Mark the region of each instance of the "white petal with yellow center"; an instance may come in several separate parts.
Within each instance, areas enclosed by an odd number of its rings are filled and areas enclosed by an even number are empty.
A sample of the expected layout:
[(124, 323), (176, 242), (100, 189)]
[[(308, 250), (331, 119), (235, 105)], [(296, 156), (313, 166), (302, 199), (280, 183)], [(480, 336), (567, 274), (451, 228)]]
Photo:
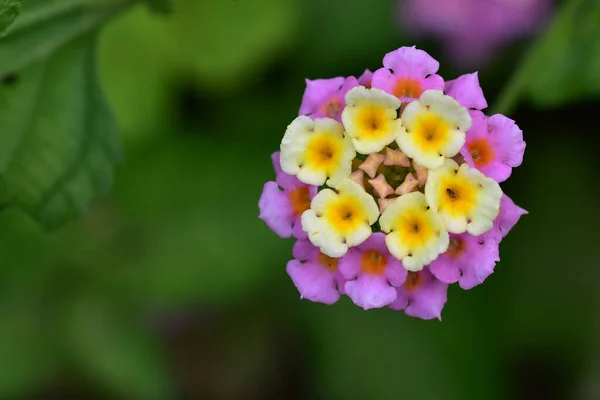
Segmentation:
[(338, 194), (330, 189), (321, 190), (312, 200), (311, 208), (303, 213), (301, 220), (303, 230), (308, 233), (309, 240), (325, 254), (331, 257), (340, 257), (346, 254), (349, 247), (356, 246), (365, 241), (372, 234), (371, 225), (375, 223), (379, 215), (378, 207), (375, 201), (361, 186), (349, 179), (345, 179), (337, 187)]
[(370, 89), (360, 86), (349, 91), (345, 96), (346, 106), (342, 114), (342, 121), (347, 133), (352, 139), (356, 151), (363, 154), (368, 154), (381, 151), (384, 147), (396, 140), (399, 134), (403, 129), (401, 122), (397, 117), (397, 110), (401, 104), (397, 98), (379, 89)]
[(454, 157), (459, 152), (465, 142), (465, 132), (471, 128), (472, 121), (467, 109), (451, 97), (444, 95), (442, 91), (436, 90), (427, 90), (421, 95), (420, 99), (409, 103), (402, 114), (402, 120), (405, 130), (400, 133), (397, 142), (400, 148), (404, 153), (422, 166), (431, 169), (440, 167), (446, 158)]
[(385, 208), (380, 219), (380, 225), (382, 230), (387, 233), (386, 240), (387, 247), (392, 255), (403, 262), (404, 267), (410, 271), (418, 271), (430, 263), (447, 250), (449, 243), (449, 236), (440, 217), (428, 207), (425, 196), (419, 192), (414, 192), (399, 197)]
[(289, 125), (281, 143), (281, 153), (280, 157), (282, 170), (288, 174), (297, 176), (299, 180), (305, 183), (317, 186), (323, 185), (326, 181), (329, 186), (334, 186), (350, 175), (352, 160), (356, 154), (350, 138), (344, 135), (344, 128), (339, 122), (328, 118), (320, 118), (313, 120), (306, 116), (299, 116)]
[(485, 176), (480, 172), (466, 164), (458, 165), (455, 161), (447, 159), (441, 168), (430, 170), (425, 190), (427, 201), (432, 210), (438, 213), (444, 222), (447, 230), (452, 233), (462, 233), (466, 231), (473, 235), (481, 235), (492, 228), (494, 219), (498, 216), (502, 194), (499, 184), (492, 179)]

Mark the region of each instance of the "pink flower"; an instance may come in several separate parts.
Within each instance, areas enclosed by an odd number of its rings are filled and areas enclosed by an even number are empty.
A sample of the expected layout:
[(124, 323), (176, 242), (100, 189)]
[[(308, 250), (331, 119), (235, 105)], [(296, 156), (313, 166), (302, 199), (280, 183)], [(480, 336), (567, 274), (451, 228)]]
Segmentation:
[(522, 215), (529, 214), (526, 210), (516, 205), (507, 195), (503, 195), (501, 201), (499, 215), (494, 222), (494, 226), (490, 232), (491, 235), (499, 242), (506, 236), (519, 220)]
[(430, 264), (429, 269), (436, 278), (442, 282), (450, 284), (458, 281), (461, 288), (467, 290), (484, 282), (487, 277), (493, 273), (496, 262), (499, 261), (499, 253), (498, 242), (493, 235), (487, 233), (480, 236), (474, 236), (467, 233), (457, 235), (455, 234), (450, 234), (450, 244), (448, 250)]
[(472, 127), (466, 134), (466, 142), (461, 151), (467, 164), (478, 169), (487, 176), (499, 182), (505, 181), (511, 174), (513, 168), (519, 166), (522, 162), (526, 145), (524, 141), (522, 132), (513, 120), (499, 114), (494, 115), (488, 118), (482, 115), (472, 115)]
[(406, 281), (403, 286), (397, 289), (397, 299), (388, 307), (394, 310), (404, 310), (407, 315), (427, 320), (435, 318), (441, 320), (441, 313), (447, 299), (447, 292), (448, 284), (438, 281), (431, 273), (427, 267), (422, 270), (417, 272), (409, 272)]
[(403, 268), (402, 263), (390, 254), (385, 243), (385, 234), (379, 232), (373, 234), (364, 242), (360, 245), (351, 249), (340, 261), (339, 268), (343, 276), (347, 281), (344, 287), (346, 293), (353, 301), (357, 305), (366, 310), (373, 308), (380, 308), (391, 304), (397, 296), (395, 287), (403, 286), (408, 272)]
[(455, 99), (463, 106), (470, 110), (484, 110), (488, 105), (483, 93), (483, 91), (479, 83), (478, 74), (476, 71), (475, 73), (467, 74), (461, 76), (454, 80), (445, 83), (445, 93)]
[(307, 185), (301, 182), (294, 176), (288, 175), (281, 170), (279, 159), (279, 152), (276, 152), (271, 155), (276, 175), (276, 181), (270, 181), (265, 184), (259, 202), (260, 217), (280, 238), (287, 238), (293, 236), (299, 239), (305, 239), (308, 235), (302, 230), (301, 221), (301, 216), (303, 212), (310, 208), (311, 199), (316, 195), (318, 188), (315, 186)]
[(549, 18), (552, 0), (405, 0), (400, 8), (403, 25), (416, 36), (433, 37), (439, 38), (445, 43), (448, 55), (458, 64), (462, 66), (484, 64), (501, 46), (510, 41), (530, 35), (539, 30)]
[(332, 118), (341, 123), (341, 113), (346, 105), (344, 97), (349, 90), (359, 85), (358, 80), (352, 76), (347, 78), (341, 77), (328, 79), (306, 80), (306, 87), (299, 112), (300, 115), (306, 115), (314, 119), (324, 117)]
[(286, 270), (301, 295), (301, 298), (330, 305), (338, 301), (343, 291), (345, 281), (338, 269), (338, 259), (332, 258), (321, 253), (318, 248), (313, 245), (307, 240), (298, 240), (293, 247), (293, 255), (295, 259), (288, 262)]
[(439, 68), (439, 63), (427, 53), (414, 47), (402, 47), (385, 55), (383, 62), (384, 67), (374, 72), (372, 79), (372, 87), (381, 89), (396, 96), (403, 102), (407, 102), (419, 98), (423, 91), (430, 89), (444, 90), (444, 82), (442, 77), (436, 74)]

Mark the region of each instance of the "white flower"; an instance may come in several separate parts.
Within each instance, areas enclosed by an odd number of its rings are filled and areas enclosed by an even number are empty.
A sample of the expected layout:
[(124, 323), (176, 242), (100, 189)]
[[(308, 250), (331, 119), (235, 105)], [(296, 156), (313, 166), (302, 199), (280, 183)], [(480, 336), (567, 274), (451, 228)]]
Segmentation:
[(364, 154), (379, 152), (386, 146), (396, 140), (399, 134), (403, 130), (400, 119), (397, 118), (397, 109), (402, 105), (396, 97), (378, 89), (370, 89), (360, 86), (350, 90), (345, 96), (346, 106), (342, 114), (342, 121), (347, 133), (352, 139), (353, 144), (357, 152)]
[(345, 179), (336, 188), (338, 193), (330, 189), (325, 189), (321, 191), (313, 198), (310, 209), (302, 213), (302, 228), (308, 235), (309, 240), (325, 254), (331, 257), (342, 257), (350, 247), (358, 245), (365, 241), (372, 234), (371, 225), (375, 223), (379, 215), (378, 207), (375, 201), (361, 186), (349, 179)]
[(404, 267), (410, 271), (418, 271), (438, 257), (441, 253), (445, 252), (449, 244), (449, 236), (440, 217), (428, 207), (425, 196), (419, 192), (413, 192), (399, 197), (395, 200), (384, 210), (380, 219), (380, 225), (382, 230), (387, 233), (386, 240), (387, 247), (392, 255), (403, 262)]
[(297, 176), (300, 181), (311, 185), (320, 186), (326, 182), (330, 186), (334, 186), (350, 175), (352, 160), (356, 154), (350, 138), (344, 135), (344, 129), (342, 125), (333, 119), (325, 118), (320, 118), (313, 120), (306, 116), (299, 116), (289, 125), (281, 143), (281, 153), (280, 157), (282, 170), (288, 174)]
[(471, 119), (468, 110), (451, 97), (444, 95), (442, 91), (436, 90), (426, 90), (419, 99), (409, 103), (402, 114), (402, 122), (405, 130), (400, 133), (397, 142), (400, 148), (405, 154), (424, 167), (431, 169), (438, 168), (443, 164), (445, 157), (453, 157), (459, 152), (465, 142), (465, 132), (471, 128)]
[(462, 233), (466, 231), (475, 236), (481, 235), (492, 228), (494, 219), (498, 216), (502, 194), (499, 184), (491, 178), (487, 178), (479, 171), (464, 164), (459, 167), (455, 161), (447, 159), (441, 168), (429, 171), (429, 176), (425, 188), (425, 193), (428, 203), (432, 210), (438, 213), (444, 222), (447, 230), (452, 233)]

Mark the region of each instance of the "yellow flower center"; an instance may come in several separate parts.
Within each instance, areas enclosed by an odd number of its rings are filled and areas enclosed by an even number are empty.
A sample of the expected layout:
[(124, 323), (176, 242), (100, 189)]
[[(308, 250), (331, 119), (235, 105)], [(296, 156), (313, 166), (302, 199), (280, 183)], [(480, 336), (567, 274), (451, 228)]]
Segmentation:
[(465, 241), (459, 238), (452, 238), (451, 240), (450, 238), (449, 246), (446, 253), (449, 256), (456, 259), (460, 257), (464, 251), (466, 247)]
[(331, 135), (322, 134), (312, 139), (308, 144), (306, 151), (306, 162), (319, 169), (326, 169), (337, 166), (340, 157), (341, 145), (339, 139)]
[(364, 209), (358, 199), (345, 197), (341, 197), (341, 198), (329, 206), (325, 216), (331, 226), (339, 233), (348, 233), (353, 232), (362, 224), (366, 221)]
[(422, 275), (421, 277), (421, 272), (418, 272), (408, 271), (407, 277), (405, 282), (403, 286), (406, 291), (410, 292), (414, 292), (423, 282)]
[(484, 166), (488, 164), (494, 159), (495, 155), (492, 147), (489, 142), (488, 138), (480, 138), (472, 141), (468, 143), (467, 148), (471, 156), (476, 167), (480, 167)]
[(338, 265), (338, 259), (330, 257), (322, 253), (320, 253), (318, 257), (318, 262), (326, 268), (334, 273), (337, 269)]
[(383, 254), (377, 251), (373, 250), (369, 250), (364, 253), (361, 260), (361, 271), (366, 274), (375, 275), (379, 276), (383, 274), (387, 263), (387, 257)]
[(310, 208), (311, 202), (309, 188), (306, 186), (302, 186), (290, 192), (289, 192), (288, 196), (291, 204), (294, 216), (297, 217)]
[(423, 91), (420, 83), (416, 80), (412, 79), (401, 78), (397, 80), (397, 81), (392, 91), (395, 96), (399, 98), (405, 97), (416, 98), (420, 97)]
[(448, 125), (443, 119), (436, 115), (429, 113), (419, 119), (417, 127), (414, 132), (417, 144), (422, 150), (429, 151), (436, 151), (446, 144), (449, 139), (449, 131), (450, 127)]
[(404, 243), (410, 248), (417, 248), (422, 246), (429, 241), (434, 232), (431, 226), (430, 219), (425, 214), (424, 210), (416, 209), (402, 216), (401, 219), (397, 225)]
[(439, 208), (454, 215), (468, 215), (477, 202), (477, 187), (474, 186), (474, 183), (469, 181), (463, 177), (453, 175), (445, 178), (442, 182), (441, 189), (443, 192), (440, 197), (440, 203)]
[(374, 106), (365, 106), (367, 107), (362, 107), (356, 119), (359, 130), (361, 134), (369, 138), (378, 138), (387, 135), (390, 129), (389, 125), (390, 119), (386, 115), (386, 109)]

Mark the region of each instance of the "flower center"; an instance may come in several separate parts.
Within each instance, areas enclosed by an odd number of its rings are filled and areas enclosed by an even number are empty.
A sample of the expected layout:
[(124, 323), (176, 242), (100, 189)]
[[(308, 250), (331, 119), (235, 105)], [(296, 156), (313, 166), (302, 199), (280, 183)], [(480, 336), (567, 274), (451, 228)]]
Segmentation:
[(410, 98), (418, 98), (422, 93), (422, 88), (420, 83), (416, 80), (412, 79), (401, 78), (397, 80), (397, 81), (392, 91), (395, 96), (399, 98), (407, 97)]
[(448, 139), (449, 127), (446, 122), (445, 122), (438, 116), (429, 114), (419, 119), (417, 128), (415, 130), (417, 142), (420, 148), (427, 151), (436, 151), (445, 144)]
[(450, 240), (448, 248), (446, 254), (452, 258), (458, 258), (461, 256), (465, 249), (466, 245), (465, 241), (459, 238), (452, 238)]
[(311, 140), (307, 147), (306, 158), (307, 162), (320, 169), (326, 169), (331, 166), (335, 165), (339, 156), (339, 144), (334, 139), (323, 135), (321, 135)]
[(468, 143), (467, 148), (472, 158), (474, 163), (477, 167), (481, 167), (486, 165), (490, 163), (494, 159), (495, 155), (492, 147), (489, 142), (488, 138), (478, 138)]
[(360, 133), (365, 136), (373, 138), (388, 134), (389, 128), (388, 117), (387, 119), (385, 109), (378, 107), (363, 107), (359, 114), (357, 119)]
[(421, 247), (430, 239), (433, 233), (429, 220), (428, 220), (424, 214), (416, 210), (411, 213), (403, 217), (401, 223), (401, 234), (405, 243), (407, 244), (409, 248), (414, 249)]
[(443, 182), (442, 189), (444, 194), (440, 202), (440, 207), (455, 215), (464, 215), (468, 214), (476, 203), (476, 189), (469, 181), (465, 181), (464, 178), (453, 176), (447, 179)]
[(297, 217), (303, 213), (310, 208), (311, 202), (309, 188), (306, 186), (302, 186), (298, 188), (289, 192), (288, 196), (290, 201), (294, 216)]
[(407, 277), (405, 282), (403, 286), (406, 291), (410, 292), (414, 292), (423, 282), (423, 280), (420, 272), (418, 272), (408, 271)]
[(320, 253), (318, 257), (318, 262), (330, 271), (334, 272), (335, 271), (337, 270), (338, 263), (338, 259), (330, 257), (322, 253)]
[(377, 251), (373, 250), (369, 250), (364, 253), (361, 260), (361, 271), (366, 274), (375, 275), (383, 275), (384, 271), (387, 264), (387, 257), (383, 254)]
[(341, 112), (343, 108), (341, 103), (340, 102), (337, 98), (333, 98), (323, 105), (322, 108), (323, 114), (327, 117), (331, 118), (335, 118)]
[(347, 233), (355, 231), (360, 224), (364, 223), (366, 219), (362, 208), (360, 204), (357, 200), (349, 198), (339, 200), (337, 203), (330, 206), (326, 216), (329, 222), (338, 233)]

